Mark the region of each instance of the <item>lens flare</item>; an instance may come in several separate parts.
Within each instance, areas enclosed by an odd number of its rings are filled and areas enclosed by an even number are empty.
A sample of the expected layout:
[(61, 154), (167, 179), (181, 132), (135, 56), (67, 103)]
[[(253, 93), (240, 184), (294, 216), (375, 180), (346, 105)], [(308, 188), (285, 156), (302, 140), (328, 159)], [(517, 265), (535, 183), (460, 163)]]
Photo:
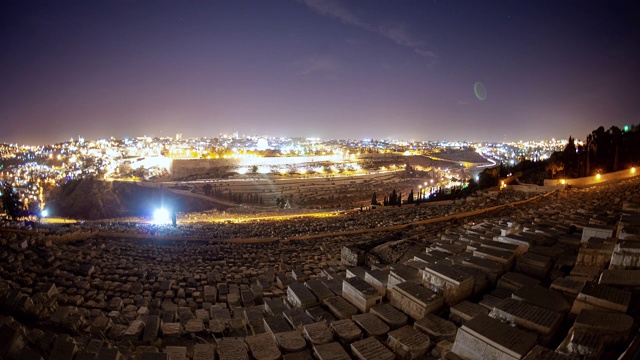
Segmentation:
[(483, 101), (486, 99), (487, 95), (486, 89), (484, 85), (480, 82), (475, 82), (474, 87), (474, 92), (476, 96), (479, 100)]

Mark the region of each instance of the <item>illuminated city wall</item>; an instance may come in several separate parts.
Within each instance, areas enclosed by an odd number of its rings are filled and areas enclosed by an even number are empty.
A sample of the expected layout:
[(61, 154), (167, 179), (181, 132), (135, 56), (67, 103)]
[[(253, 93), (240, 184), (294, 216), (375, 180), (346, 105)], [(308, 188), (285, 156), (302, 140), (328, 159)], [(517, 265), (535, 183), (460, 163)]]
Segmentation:
[(171, 167), (171, 176), (175, 179), (185, 178), (194, 175), (203, 175), (215, 173), (216, 170), (228, 167), (237, 167), (240, 163), (240, 159), (173, 159)]
[(195, 175), (199, 175), (214, 174), (217, 169), (227, 168), (230, 171), (236, 171), (239, 167), (256, 166), (276, 167), (299, 166), (304, 164), (321, 163), (337, 163), (342, 161), (342, 155), (324, 155), (326, 156), (276, 157), (244, 157), (221, 159), (172, 159), (171, 174), (174, 179), (180, 179)]
[(568, 185), (577, 186), (587, 186), (594, 185), (610, 181), (614, 181), (621, 180), (633, 177), (639, 175), (640, 173), (636, 168), (632, 168), (621, 171), (587, 177), (572, 179), (544, 179), (544, 186)]

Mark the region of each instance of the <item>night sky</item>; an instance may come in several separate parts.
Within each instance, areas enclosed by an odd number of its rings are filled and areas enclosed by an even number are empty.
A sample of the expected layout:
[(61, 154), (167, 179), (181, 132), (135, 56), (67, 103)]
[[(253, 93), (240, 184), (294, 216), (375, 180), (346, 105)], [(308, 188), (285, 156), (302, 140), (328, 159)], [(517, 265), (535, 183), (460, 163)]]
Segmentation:
[[(429, 140), (510, 141), (575, 137), (582, 139), (596, 127), (640, 123), (640, 11), (637, 1), (333, 1), (329, 0), (181, 1), (52, 1), (1, 0), (0, 13), (0, 142), (27, 144), (49, 144), (82, 136), (87, 139), (141, 136), (214, 136), (225, 133), (334, 138)], [(483, 84), (487, 94), (483, 101), (473, 92), (476, 81)]]

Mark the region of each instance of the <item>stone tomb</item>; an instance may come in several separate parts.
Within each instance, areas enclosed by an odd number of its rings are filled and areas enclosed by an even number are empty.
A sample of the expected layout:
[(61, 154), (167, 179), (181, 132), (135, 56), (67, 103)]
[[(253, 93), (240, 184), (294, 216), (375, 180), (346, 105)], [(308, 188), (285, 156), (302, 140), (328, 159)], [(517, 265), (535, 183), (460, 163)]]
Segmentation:
[(556, 352), (539, 345), (536, 345), (522, 360), (574, 360), (574, 358), (564, 354)]
[(342, 296), (359, 310), (362, 312), (368, 312), (371, 306), (380, 304), (382, 300), (382, 296), (379, 294), (377, 289), (362, 279), (355, 277), (344, 279), (342, 290)]
[(336, 317), (322, 306), (318, 306), (310, 308), (309, 308), (305, 310), (305, 313), (316, 322), (323, 321), (331, 321), (336, 320)]
[(415, 328), (427, 334), (432, 338), (438, 341), (446, 340), (454, 342), (457, 331), (456, 325), (452, 322), (433, 314), (429, 314), (422, 319), (418, 320), (414, 323), (414, 328)]
[(303, 329), (303, 333), (305, 337), (311, 344), (316, 345), (325, 344), (333, 341), (333, 335), (330, 330), (328, 325), (324, 322), (316, 322), (316, 323), (304, 325)]
[(312, 318), (308, 316), (304, 310), (300, 308), (294, 308), (292, 309), (288, 309), (282, 312), (285, 318), (293, 328), (297, 328), (306, 324), (310, 324), (316, 322)]
[(395, 329), (403, 326), (407, 324), (408, 318), (405, 314), (389, 304), (384, 304), (371, 307), (370, 312), (371, 313), (377, 316), (388, 325), (389, 325), (391, 329)]
[(242, 338), (225, 337), (217, 341), (218, 360), (230, 360), (249, 359), (247, 349), (245, 343)]
[(543, 255), (531, 252), (527, 252), (518, 257), (516, 264), (516, 271), (518, 271), (536, 278), (543, 279), (546, 277), (553, 264), (551, 258)]
[(589, 283), (586, 283), (576, 298), (571, 309), (571, 313), (577, 315), (584, 309), (598, 309), (608, 311), (617, 311), (626, 313), (631, 299), (631, 292), (614, 288), (609, 286)]
[(604, 342), (602, 337), (585, 329), (578, 329), (572, 328), (567, 335), (562, 343), (558, 346), (557, 351), (570, 355), (575, 358), (590, 359), (599, 359), (604, 351)]
[(474, 281), (473, 277), (467, 273), (450, 265), (440, 263), (426, 266), (422, 273), (422, 281), (423, 285), (443, 296), (445, 303), (450, 306), (455, 304), (469, 297), (473, 293)]
[(585, 285), (585, 281), (575, 280), (565, 277), (561, 277), (554, 280), (550, 286), (550, 289), (557, 291), (563, 294), (567, 298), (571, 299), (575, 299)]
[(364, 332), (367, 336), (374, 337), (383, 337), (392, 329), (379, 318), (375, 315), (371, 313), (365, 313), (363, 314), (354, 315), (352, 319)]
[(594, 238), (605, 239), (613, 237), (613, 232), (615, 231), (615, 227), (609, 226), (596, 226), (592, 225), (590, 226), (584, 226), (582, 230), (581, 243), (586, 243), (589, 239)]
[(297, 307), (306, 308), (314, 306), (318, 303), (316, 296), (312, 293), (310, 289), (303, 284), (299, 283), (290, 283), (287, 289), (287, 300), (291, 305), (293, 307)]
[(640, 268), (640, 241), (634, 240), (624, 240), (626, 241), (621, 241), (615, 245), (613, 253), (611, 257), (610, 264), (610, 269), (626, 269), (636, 269)]
[(283, 311), (287, 309), (287, 305), (283, 302), (281, 298), (276, 298), (274, 299), (266, 299), (264, 303), (264, 308), (266, 313), (270, 315), (281, 315)]
[(319, 279), (314, 279), (312, 280), (308, 280), (305, 282), (305, 286), (310, 289), (312, 293), (316, 296), (317, 299), (321, 301), (326, 298), (333, 297), (334, 293)]
[(538, 280), (523, 274), (515, 272), (507, 272), (498, 280), (497, 286), (503, 288), (513, 291), (515, 291), (525, 286), (533, 286), (537, 285), (541, 282)]
[(318, 345), (313, 346), (315, 357), (319, 360), (348, 360), (352, 359), (340, 344), (336, 342), (326, 344)]
[(342, 343), (347, 344), (359, 339), (362, 337), (362, 332), (358, 327), (352, 320), (348, 319), (341, 320), (337, 320), (330, 323), (330, 327), (332, 331), (336, 334)]
[(186, 360), (188, 359), (187, 354), (187, 347), (183, 346), (167, 346), (164, 350), (165, 353), (168, 354), (168, 360)]
[(434, 312), (440, 309), (444, 303), (442, 298), (429, 289), (419, 284), (406, 282), (406, 283), (397, 284), (392, 291), (393, 295), (391, 301), (391, 305), (402, 311), (416, 320), (423, 318), (426, 314)]
[(594, 240), (600, 240), (598, 241), (583, 243), (580, 247), (576, 261), (576, 264), (598, 267), (605, 267), (610, 261), (614, 250), (615, 244), (610, 242), (605, 242), (600, 239), (591, 239)]
[(262, 334), (247, 336), (245, 339), (250, 351), (253, 358), (257, 360), (275, 360), (280, 359), (281, 353), (272, 335), (268, 333), (264, 333)]
[(352, 352), (358, 359), (363, 360), (395, 360), (395, 354), (386, 347), (379, 341), (372, 337), (370, 337), (365, 339), (357, 341), (351, 344), (351, 348)]
[(525, 286), (514, 292), (511, 297), (514, 299), (522, 301), (547, 309), (557, 312), (564, 313), (569, 312), (570, 306), (561, 293), (539, 286), (529, 287), (531, 286)]
[(599, 284), (600, 284), (618, 287), (633, 288), (640, 288), (640, 270), (610, 269), (605, 269), (600, 276), (599, 280)]
[(387, 291), (387, 287), (388, 277), (391, 270), (382, 270), (379, 269), (375, 270), (366, 270), (364, 280), (376, 288), (381, 296), (385, 296)]
[(402, 359), (415, 359), (425, 354), (431, 345), (429, 337), (421, 332), (408, 325), (403, 327), (389, 332), (387, 341), (387, 345)]
[(474, 318), (479, 315), (486, 315), (490, 312), (486, 308), (480, 305), (465, 300), (455, 305), (450, 308), (450, 320), (458, 324), (462, 324)]
[(358, 313), (358, 309), (346, 300), (341, 296), (335, 296), (330, 298), (324, 299), (323, 302), (334, 316), (339, 319), (348, 319), (352, 316)]
[(512, 323), (524, 329), (534, 331), (547, 337), (551, 337), (559, 325), (562, 319), (562, 314), (530, 304), (526, 302), (513, 299), (505, 299), (496, 306), (490, 314), (491, 317), (504, 321)]
[(276, 341), (281, 349), (287, 352), (296, 352), (304, 350), (306, 346), (306, 341), (301, 335), (299, 331), (295, 330), (292, 331), (279, 333), (275, 334)]
[(585, 309), (577, 317), (574, 323), (574, 329), (582, 329), (594, 334), (601, 336), (605, 344), (614, 344), (624, 342), (628, 340), (633, 324), (633, 318), (625, 314)]
[(480, 315), (465, 324), (458, 330), (452, 350), (453, 353), (463, 358), (471, 360), (496, 359), (521, 359), (536, 345), (537, 339), (535, 334), (529, 333), (510, 326), (486, 315)]
[(263, 318), (264, 326), (265, 330), (273, 334), (274, 335), (278, 333), (291, 331), (292, 327), (289, 324), (284, 317), (285, 316), (281, 314), (276, 316), (267, 316)]

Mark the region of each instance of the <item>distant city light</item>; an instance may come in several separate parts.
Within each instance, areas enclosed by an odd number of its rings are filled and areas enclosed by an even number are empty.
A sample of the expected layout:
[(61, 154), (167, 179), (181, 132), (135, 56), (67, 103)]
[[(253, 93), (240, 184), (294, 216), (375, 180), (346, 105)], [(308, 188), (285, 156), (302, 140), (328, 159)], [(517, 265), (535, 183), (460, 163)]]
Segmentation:
[(159, 208), (154, 211), (153, 216), (153, 223), (158, 225), (167, 224), (171, 223), (171, 219), (169, 211), (165, 208)]

